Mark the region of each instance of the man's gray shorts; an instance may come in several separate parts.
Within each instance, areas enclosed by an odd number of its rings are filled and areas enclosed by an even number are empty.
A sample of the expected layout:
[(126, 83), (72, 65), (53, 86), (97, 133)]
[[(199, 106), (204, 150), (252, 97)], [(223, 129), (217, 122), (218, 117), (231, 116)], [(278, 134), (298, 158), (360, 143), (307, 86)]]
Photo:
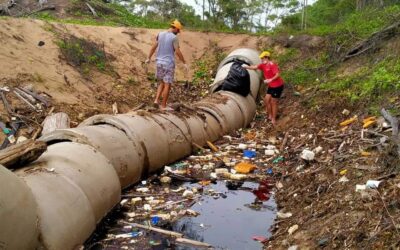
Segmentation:
[(170, 84), (174, 82), (174, 76), (175, 66), (168, 66), (161, 64), (157, 64), (156, 73), (156, 77), (158, 81), (162, 80), (163, 82), (168, 83)]

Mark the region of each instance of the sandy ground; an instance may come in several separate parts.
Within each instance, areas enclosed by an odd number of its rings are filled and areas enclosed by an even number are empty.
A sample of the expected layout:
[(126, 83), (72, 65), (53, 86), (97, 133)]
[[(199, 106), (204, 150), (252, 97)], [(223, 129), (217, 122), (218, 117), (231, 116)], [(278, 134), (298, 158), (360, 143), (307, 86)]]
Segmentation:
[[(96, 94), (100, 89), (104, 91), (111, 91), (114, 85), (123, 84), (129, 79), (133, 80), (143, 86), (149, 86), (150, 82), (146, 78), (146, 74), (142, 64), (156, 35), (160, 30), (90, 26), (85, 26), (51, 23), (30, 19), (18, 19), (9, 18), (0, 20), (0, 40), (2, 47), (0, 54), (0, 81), (2, 85), (6, 85), (10, 82), (16, 82), (20, 85), (33, 84), (36, 89), (49, 93), (56, 102), (71, 104), (83, 103), (87, 106), (93, 106), (97, 105)], [(93, 41), (104, 46), (104, 50), (117, 59), (112, 63), (121, 79), (116, 79), (101, 73), (94, 75), (90, 81), (82, 76), (77, 70), (66, 63), (62, 58), (56, 42), (57, 38), (53, 30), (61, 31)], [(257, 48), (259, 38), (246, 35), (236, 35), (213, 33), (203, 33), (184, 31), (179, 35), (183, 54), (190, 65), (212, 46), (217, 46), (228, 52), (240, 47)], [(178, 61), (177, 74), (177, 80), (186, 80), (182, 71), (182, 63)], [(45, 46), (38, 46), (39, 41), (45, 42)], [(151, 64), (150, 71), (154, 68), (154, 63)]]

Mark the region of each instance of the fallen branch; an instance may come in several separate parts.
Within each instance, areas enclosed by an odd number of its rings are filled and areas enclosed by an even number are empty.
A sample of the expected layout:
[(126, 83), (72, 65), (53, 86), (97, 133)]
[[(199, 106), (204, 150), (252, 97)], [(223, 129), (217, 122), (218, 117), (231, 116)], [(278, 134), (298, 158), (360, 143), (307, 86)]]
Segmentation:
[(156, 232), (166, 235), (174, 237), (181, 238), (183, 237), (183, 234), (172, 231), (167, 230), (155, 227), (149, 226), (144, 225), (136, 223), (130, 223), (124, 222), (125, 224), (130, 225), (134, 227), (139, 228)]
[(398, 119), (390, 115), (389, 111), (388, 113), (384, 108), (382, 108), (381, 113), (385, 119), (389, 122), (390, 122), (392, 129), (392, 139), (393, 143), (397, 146), (397, 153), (399, 157), (400, 155), (400, 147), (399, 128), (399, 123)]
[(21, 143), (11, 146), (1, 151), (0, 152), (0, 163), (8, 168), (12, 168), (14, 169), (22, 166), (37, 159), (46, 151), (47, 147), (46, 143), (42, 141), (35, 141), (31, 139)]
[(85, 3), (89, 9), (92, 13), (94, 17), (98, 17), (97, 13), (93, 7), (88, 3), (87, 2)]
[(343, 61), (344, 61), (353, 57), (358, 56), (372, 49), (376, 48), (380, 45), (382, 41), (386, 40), (396, 35), (399, 31), (400, 26), (400, 22), (397, 22), (379, 31), (374, 33), (368, 38), (364, 40), (348, 51), (344, 57), (343, 56)]
[(183, 238), (177, 238), (175, 241), (176, 243), (192, 245), (192, 246), (204, 248), (211, 248), (212, 246), (210, 244), (202, 242), (189, 239)]

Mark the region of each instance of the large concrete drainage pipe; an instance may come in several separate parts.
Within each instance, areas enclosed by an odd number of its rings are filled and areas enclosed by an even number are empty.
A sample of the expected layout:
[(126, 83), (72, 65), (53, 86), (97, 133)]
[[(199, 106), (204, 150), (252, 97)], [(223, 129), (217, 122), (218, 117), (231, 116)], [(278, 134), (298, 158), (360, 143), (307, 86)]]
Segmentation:
[(195, 107), (211, 112), (220, 118), (220, 123), (225, 125), (224, 128), (224, 134), (229, 133), (243, 127), (245, 124), (244, 119), (244, 115), (238, 105), (234, 100), (229, 97), (220, 95), (218, 93), (204, 99), (200, 102), (195, 104)]
[(23, 181), (10, 171), (4, 167), (0, 165), (0, 245), (0, 249), (37, 249), (39, 243), (38, 216), (37, 204), (31, 191)]
[[(210, 88), (210, 93), (215, 93), (220, 85), (222, 85), (225, 79), (228, 75), (231, 67), (234, 63), (228, 63), (224, 65), (218, 70), (218, 71)], [(259, 89), (260, 87), (260, 73), (254, 70), (248, 70), (250, 78), (250, 95), (255, 99), (257, 98)]]
[(41, 137), (40, 140), (46, 141), (49, 145), (64, 141), (70, 141), (89, 145), (98, 150), (110, 161), (117, 173), (121, 184), (121, 188), (125, 188), (130, 185), (139, 181), (142, 174), (142, 169), (144, 157), (141, 158), (138, 151), (143, 150), (139, 144), (139, 150), (137, 145), (130, 140), (123, 131), (113, 126), (107, 125), (99, 125), (95, 126), (86, 126), (70, 129), (60, 129), (47, 134)]
[[(140, 177), (158, 170), (165, 165), (189, 154), (193, 148), (192, 143), (203, 145), (208, 141), (215, 141), (224, 134), (249, 124), (255, 113), (255, 95), (261, 79), (253, 77), (251, 81), (252, 94), (245, 97), (230, 92), (222, 91), (196, 104), (191, 112), (153, 113), (139, 111), (132, 114), (116, 115), (98, 115), (85, 120), (78, 128), (56, 131), (41, 138), (49, 144), (48, 150), (36, 161), (12, 174), (0, 168), (0, 248), (21, 249), (74, 249), (85, 241), (95, 229), (96, 223), (119, 202), (121, 189), (138, 181)], [(231, 53), (229, 57), (220, 64), (223, 65), (233, 58), (242, 58), (252, 64), (258, 64), (258, 53), (248, 49), (241, 49)]]
[(232, 62), (234, 59), (238, 59), (247, 63), (247, 64), (256, 65), (260, 63), (261, 61), (259, 57), (259, 53), (255, 50), (247, 48), (240, 48), (242, 49), (237, 49), (231, 52), (226, 58), (222, 60), (220, 64), (219, 63), (218, 71), (226, 64)]
[[(30, 172), (18, 171), (17, 173), (26, 183), (31, 190), (35, 198), (38, 205), (38, 211), (40, 236), (42, 248), (54, 250), (65, 249), (73, 249), (86, 240), (95, 229), (96, 223), (93, 209), (87, 197), (81, 189), (74, 183), (70, 180), (54, 172), (51, 172), (45, 166), (34, 168), (30, 167), (26, 170)], [(21, 242), (28, 240), (20, 238)], [(20, 208), (25, 211), (28, 208)], [(17, 220), (13, 222), (19, 223)]]

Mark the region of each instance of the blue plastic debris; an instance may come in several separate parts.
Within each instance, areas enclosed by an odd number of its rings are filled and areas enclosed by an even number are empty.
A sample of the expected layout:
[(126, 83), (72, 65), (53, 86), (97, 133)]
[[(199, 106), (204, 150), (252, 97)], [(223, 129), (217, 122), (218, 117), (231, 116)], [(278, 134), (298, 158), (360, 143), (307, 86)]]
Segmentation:
[(243, 156), (249, 158), (255, 158), (256, 156), (256, 151), (248, 150), (244, 150), (243, 152)]

